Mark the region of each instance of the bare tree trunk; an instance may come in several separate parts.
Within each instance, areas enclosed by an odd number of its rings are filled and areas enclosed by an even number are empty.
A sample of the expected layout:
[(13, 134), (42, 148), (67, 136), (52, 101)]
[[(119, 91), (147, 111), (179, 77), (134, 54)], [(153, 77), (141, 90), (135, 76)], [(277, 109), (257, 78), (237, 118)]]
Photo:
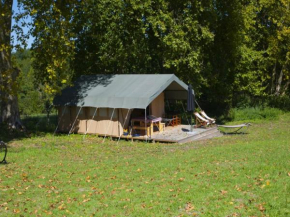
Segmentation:
[(283, 89), (283, 91), (281, 95), (282, 95), (282, 96), (286, 94), (287, 91), (290, 84), (290, 80), (288, 80)]
[(16, 81), (19, 74), (19, 69), (13, 68), (11, 60), (11, 45), (10, 47), (11, 35), (12, 9), (13, 0), (0, 0), (0, 14), (3, 14), (0, 18), (0, 71), (0, 113), (1, 117), (0, 119), (0, 123), (5, 123), (11, 128), (21, 128), (22, 126), (19, 113), (17, 97), (16, 91), (17, 89)]
[(276, 73), (276, 69), (277, 61), (276, 59), (275, 64), (272, 72), (272, 76), (271, 89), (271, 94), (275, 93), (274, 92), (275, 87)]
[(283, 72), (284, 66), (283, 66), (280, 72), (279, 77), (276, 84), (275, 93), (276, 96), (279, 96), (281, 92), (281, 87), (284, 73)]

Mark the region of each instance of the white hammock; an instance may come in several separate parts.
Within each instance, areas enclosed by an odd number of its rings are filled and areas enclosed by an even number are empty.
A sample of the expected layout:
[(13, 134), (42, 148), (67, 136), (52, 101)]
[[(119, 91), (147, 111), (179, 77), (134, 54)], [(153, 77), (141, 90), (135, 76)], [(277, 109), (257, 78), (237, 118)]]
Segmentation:
[(217, 125), (217, 127), (232, 129), (236, 129), (230, 133), (239, 133), (237, 132), (244, 128), (246, 128), (246, 131), (250, 125), (251, 127), (251, 124), (249, 123), (243, 123), (245, 124), (235, 125)]

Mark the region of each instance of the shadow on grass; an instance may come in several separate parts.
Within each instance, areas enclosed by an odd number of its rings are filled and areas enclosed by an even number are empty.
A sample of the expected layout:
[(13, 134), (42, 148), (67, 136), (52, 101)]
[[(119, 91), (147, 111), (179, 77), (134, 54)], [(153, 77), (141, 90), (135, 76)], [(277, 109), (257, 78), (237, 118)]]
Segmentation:
[(42, 137), (46, 135), (48, 133), (53, 133), (57, 125), (57, 115), (52, 115), (48, 118), (44, 115), (36, 115), (34, 116), (26, 116), (22, 117), (22, 122), (25, 128), (25, 130), (20, 130), (8, 129), (5, 125), (1, 125), (0, 128), (1, 128), (0, 133), (0, 141), (7, 143), (15, 139), (20, 140), (33, 137)]

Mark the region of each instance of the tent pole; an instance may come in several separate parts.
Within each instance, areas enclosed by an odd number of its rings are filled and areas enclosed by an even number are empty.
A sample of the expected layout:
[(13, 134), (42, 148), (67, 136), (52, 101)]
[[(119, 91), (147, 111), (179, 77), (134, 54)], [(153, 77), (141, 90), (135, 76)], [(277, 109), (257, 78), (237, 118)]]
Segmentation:
[(102, 142), (103, 144), (104, 142), (106, 137), (110, 126), (112, 121), (113, 116), (115, 109), (114, 107), (111, 117), (110, 122), (107, 128), (105, 136)]
[[(146, 131), (145, 129), (146, 139), (146, 144), (147, 142), (147, 121), (146, 110), (146, 106), (145, 108), (145, 127)], [(151, 129), (150, 128), (150, 130), (151, 130)]]
[[(129, 109), (126, 116), (124, 121), (123, 128), (124, 129), (125, 124), (129, 113), (130, 109)], [(117, 144), (118, 144), (121, 136), (121, 134), (120, 132), (120, 136), (119, 136)], [(122, 116), (123, 116), (123, 115), (122, 114)]]
[(75, 124), (80, 112), (82, 108), (82, 106), (81, 106), (78, 112), (73, 124), (68, 134), (68, 137), (70, 135), (71, 131), (73, 128)]
[[(86, 131), (84, 136), (83, 137), (84, 140), (86, 135), (87, 135), (89, 128), (91, 125), (91, 123), (90, 123)], [(98, 107), (97, 107), (92, 117), (92, 121), (93, 120), (97, 111)]]
[(54, 136), (58, 128), (64, 114), (66, 109), (66, 106), (64, 106), (64, 109), (63, 109), (61, 117), (55, 130), (53, 136)]

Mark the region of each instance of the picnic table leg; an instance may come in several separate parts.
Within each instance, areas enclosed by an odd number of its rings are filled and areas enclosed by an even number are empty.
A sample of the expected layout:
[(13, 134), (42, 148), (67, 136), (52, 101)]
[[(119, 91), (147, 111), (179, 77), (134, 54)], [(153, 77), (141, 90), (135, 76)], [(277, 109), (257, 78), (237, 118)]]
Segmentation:
[(158, 124), (158, 129), (160, 133), (162, 130), (161, 121), (159, 121)]

